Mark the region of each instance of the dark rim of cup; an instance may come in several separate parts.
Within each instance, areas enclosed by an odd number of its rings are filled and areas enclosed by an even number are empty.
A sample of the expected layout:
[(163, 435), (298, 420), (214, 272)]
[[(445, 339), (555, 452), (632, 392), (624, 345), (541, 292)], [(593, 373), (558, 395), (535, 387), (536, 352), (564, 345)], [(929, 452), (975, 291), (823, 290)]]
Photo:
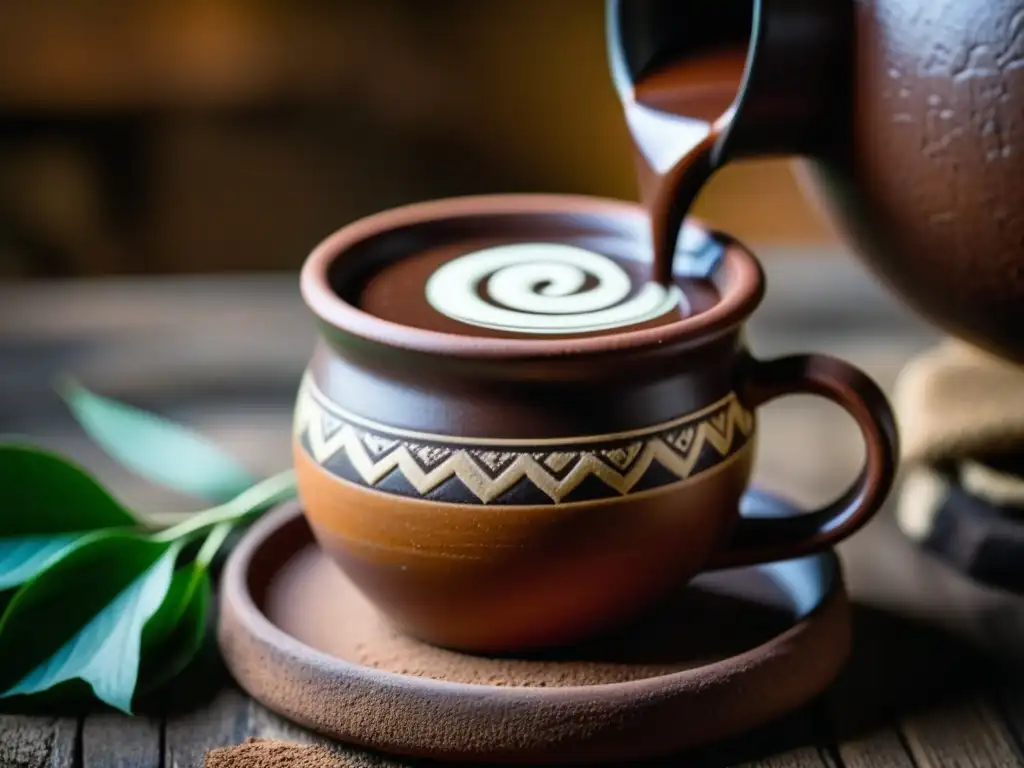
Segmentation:
[[(764, 294), (764, 274), (755, 256), (735, 239), (715, 231), (715, 235), (726, 247), (712, 280), (720, 300), (708, 310), (658, 327), (571, 339), (512, 339), (452, 334), (395, 323), (370, 314), (342, 298), (331, 284), (330, 273), (332, 265), (360, 242), (393, 229), (445, 219), (456, 219), (482, 215), (530, 215), (605, 216), (615, 220), (631, 219), (632, 225), (646, 226), (646, 214), (638, 204), (590, 196), (547, 194), (497, 194), (448, 198), (402, 206), (362, 218), (332, 233), (314, 248), (302, 266), (299, 286), (304, 301), (320, 322), (342, 334), (394, 348), (430, 354), (465, 358), (496, 359), (573, 356), (708, 341), (742, 324), (756, 308)], [(701, 223), (689, 217), (687, 224), (708, 231)]]

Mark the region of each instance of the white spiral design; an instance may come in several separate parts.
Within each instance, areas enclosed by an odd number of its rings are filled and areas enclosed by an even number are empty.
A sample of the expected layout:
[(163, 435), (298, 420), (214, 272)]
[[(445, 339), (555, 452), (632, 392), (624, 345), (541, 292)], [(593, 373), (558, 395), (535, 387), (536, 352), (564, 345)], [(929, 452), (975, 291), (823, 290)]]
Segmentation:
[(568, 245), (543, 243), (525, 243), (499, 246), (467, 254), (442, 265), (426, 280), (426, 299), (436, 311), (461, 322), (492, 329), (535, 334), (561, 334), (597, 331), (641, 323), (683, 306), (684, 298), (678, 287), (647, 283), (631, 297), (633, 285), (628, 273), (611, 259), (594, 252)]

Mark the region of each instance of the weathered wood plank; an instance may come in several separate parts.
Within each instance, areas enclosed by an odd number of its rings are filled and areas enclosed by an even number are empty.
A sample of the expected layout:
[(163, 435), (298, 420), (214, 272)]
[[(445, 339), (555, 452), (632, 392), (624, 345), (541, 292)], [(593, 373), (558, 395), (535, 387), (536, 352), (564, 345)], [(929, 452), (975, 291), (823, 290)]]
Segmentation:
[(819, 698), (791, 715), (760, 729), (755, 733), (739, 737), (735, 740), (745, 754), (756, 755), (756, 759), (749, 760), (746, 764), (752, 768), (835, 768), (830, 761), (828, 752), (824, 745), (828, 744), (828, 734), (825, 727), (823, 700)]
[(222, 691), (214, 700), (203, 706), (183, 714), (176, 714), (166, 718), (165, 729), (164, 768), (202, 768), (206, 753), (211, 749), (240, 743), (250, 736), (251, 700), (234, 686)]
[(830, 768), (830, 764), (821, 748), (813, 746), (807, 746), (783, 752), (743, 764), (748, 768)]
[(892, 728), (884, 728), (864, 736), (848, 740), (839, 745), (837, 749), (838, 757), (844, 768), (915, 768), (915, 764), (906, 747), (902, 734)]
[(980, 696), (974, 696), (962, 701), (946, 705), (905, 719), (900, 725), (910, 752), (919, 768), (1003, 768), (1024, 765), (1024, 761), (1015, 746), (1007, 725), (991, 702)]
[[(927, 621), (861, 604), (854, 609), (852, 654), (845, 669), (828, 693), (830, 725), (838, 742), (837, 756), (846, 768), (952, 768), (956, 766), (998, 766), (1007, 755), (1008, 740), (999, 715), (989, 707), (980, 717), (972, 702), (978, 701), (979, 685), (991, 671), (989, 658)], [(873, 555), (864, 549), (851, 559), (863, 581), (881, 580), (885, 575), (868, 573), (870, 558), (886, 560), (889, 553), (884, 543), (893, 531), (875, 525), (856, 546), (860, 548), (874, 541), (877, 545)], [(932, 584), (932, 592), (909, 576), (895, 584), (920, 587), (919, 597), (912, 604), (920, 611), (941, 599), (941, 585)], [(908, 551), (909, 557), (921, 557), (915, 551)], [(993, 728), (997, 736), (988, 736)]]
[[(861, 603), (854, 603), (851, 614), (852, 630), (850, 658), (827, 694), (829, 721), (837, 741), (843, 744), (897, 725), (899, 720), (911, 714), (926, 710), (938, 701), (957, 701), (977, 690), (977, 682), (987, 670), (986, 660), (973, 649), (929, 624), (916, 619)], [(847, 584), (859, 575), (873, 580), (882, 578), (863, 573), (870, 568), (869, 552), (864, 550), (865, 544), (875, 544), (878, 558), (890, 555), (884, 544), (895, 532), (890, 528), (872, 523), (862, 531), (863, 541), (858, 540), (855, 556), (844, 558), (844, 574)], [(918, 554), (908, 550), (908, 557)]]
[(822, 745), (828, 743), (828, 735), (824, 727), (823, 702), (820, 697), (798, 710), (747, 732), (728, 739), (720, 743), (697, 749), (689, 753), (657, 761), (657, 765), (667, 768), (685, 765), (726, 766), (745, 766), (749, 768), (833, 768)]
[(77, 768), (76, 744), (79, 730), (79, 721), (74, 718), (53, 718), (13, 715), (0, 715), (0, 765), (4, 768)]
[(993, 699), (1007, 723), (1007, 727), (1014, 741), (1018, 754), (1024, 753), (1024, 677), (1020, 668), (1013, 668), (1006, 671), (994, 685)]
[(158, 768), (162, 765), (161, 734), (162, 724), (160, 720), (142, 717), (128, 717), (117, 714), (99, 714), (86, 717), (82, 725), (82, 756), (83, 768)]

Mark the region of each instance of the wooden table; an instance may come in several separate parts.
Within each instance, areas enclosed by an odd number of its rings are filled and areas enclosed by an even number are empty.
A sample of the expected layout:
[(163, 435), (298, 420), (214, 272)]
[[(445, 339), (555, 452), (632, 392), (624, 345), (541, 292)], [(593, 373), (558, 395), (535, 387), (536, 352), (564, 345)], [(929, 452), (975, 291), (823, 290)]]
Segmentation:
[[(67, 453), (89, 467), (127, 502), (145, 509), (190, 509), (191, 502), (138, 481), (93, 448), (79, 432), (47, 384), (59, 373), (72, 372), (93, 389), (158, 411), (199, 428), (266, 474), (287, 465), (291, 400), (313, 338), (312, 325), (298, 297), (295, 274), (193, 279), (126, 280), (0, 287), (0, 431), (19, 434)], [(889, 510), (839, 549), (855, 606), (854, 653), (843, 675), (820, 700), (769, 728), (666, 765), (753, 763), (768, 766), (1001, 766), (1021, 764), (1024, 733), (1024, 600), (976, 587), (914, 549), (897, 531)], [(801, 350), (829, 351), (863, 367), (889, 390), (907, 358), (938, 340), (937, 334), (903, 308), (844, 253), (812, 258), (780, 252), (766, 256), (770, 293), (749, 329), (752, 347), (763, 356)], [(257, 735), (311, 741), (317, 738), (287, 723), (247, 698), (226, 680), (214, 697), (194, 709), (158, 717), (0, 715), (0, 760), (6, 766), (102, 768), (148, 766), (200, 767), (206, 750)], [(758, 482), (808, 503), (824, 500), (853, 476), (861, 453), (855, 429), (833, 406), (801, 396), (773, 404), (763, 412), (763, 447), (757, 466)], [(402, 761), (381, 758), (366, 764), (401, 765)]]

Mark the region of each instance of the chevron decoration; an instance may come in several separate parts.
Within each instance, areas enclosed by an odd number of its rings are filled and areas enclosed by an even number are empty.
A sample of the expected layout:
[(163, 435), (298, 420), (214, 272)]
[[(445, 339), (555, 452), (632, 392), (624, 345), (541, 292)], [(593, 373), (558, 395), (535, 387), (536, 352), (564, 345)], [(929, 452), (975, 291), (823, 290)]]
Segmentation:
[(484, 440), (406, 432), (347, 413), (327, 399), (307, 373), (300, 388), (294, 416), (294, 433), (308, 453), (320, 466), (344, 479), (386, 492), (441, 501), (508, 504), (564, 503), (623, 495), (686, 481), (730, 459), (748, 442), (754, 430), (755, 417), (732, 393), (694, 414), (629, 434), (531, 441), (528, 448), (519, 441)]

